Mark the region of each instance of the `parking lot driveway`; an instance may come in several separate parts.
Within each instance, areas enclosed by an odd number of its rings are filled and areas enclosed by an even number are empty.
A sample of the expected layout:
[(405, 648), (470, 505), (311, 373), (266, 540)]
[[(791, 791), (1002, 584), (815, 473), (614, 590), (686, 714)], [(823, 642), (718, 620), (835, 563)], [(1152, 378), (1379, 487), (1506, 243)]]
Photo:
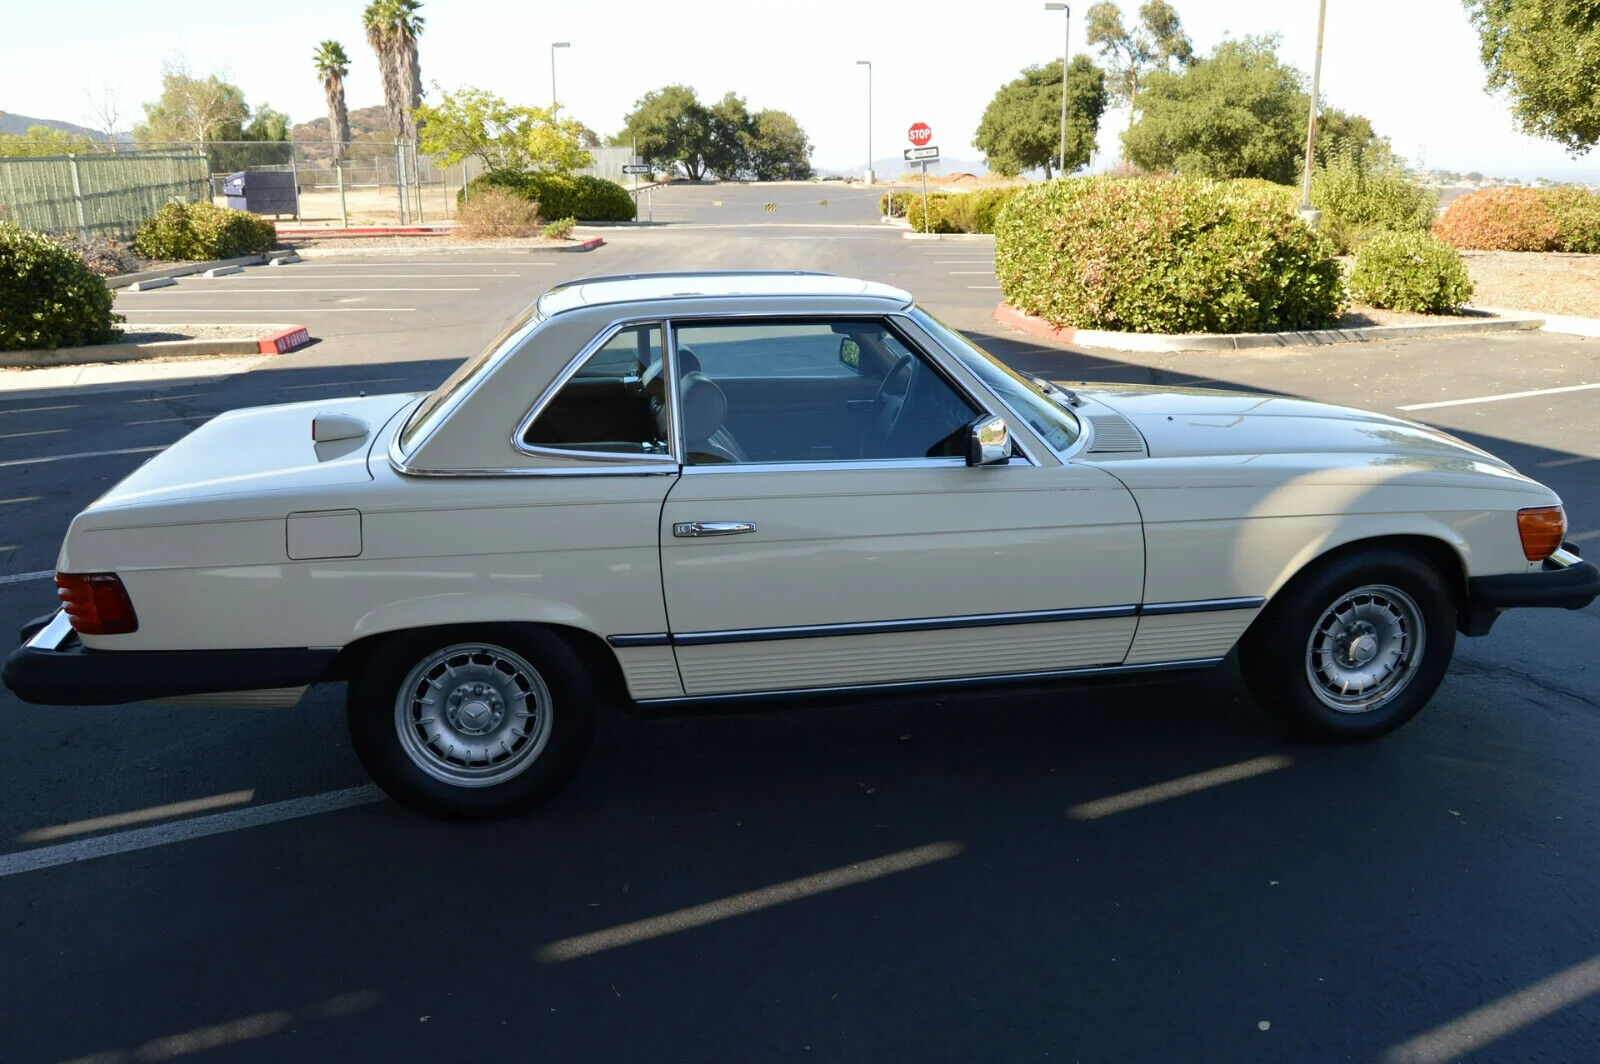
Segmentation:
[[(1600, 1020), (1600, 674), (1600, 606), (1581, 611), (1513, 613), (1486, 639), (1465, 640), (1432, 706), (1400, 732), (1372, 745), (1331, 749), (1287, 742), (1246, 698), (1233, 668), (1149, 684), (868, 702), (651, 723), (612, 712), (577, 783), (539, 814), (496, 824), (450, 825), (413, 817), (372, 794), (343, 733), (341, 686), (317, 687), (292, 711), (173, 707), (32, 708), (0, 692), (6, 739), (0, 782), (0, 1061), (733, 1060), (1444, 1061), (1591, 1061)], [(769, 228), (678, 236), (665, 226), (532, 271), (492, 254), (283, 273), (275, 288), (469, 287), (480, 292), (341, 292), (369, 311), (322, 316), (318, 345), (241, 374), (0, 396), (0, 631), (48, 608), (55, 553), (71, 516), (148, 456), (223, 409), (431, 387), (544, 285), (582, 273), (761, 265), (830, 270), (896, 282), (1016, 366), (1051, 376), (1254, 389), (1345, 402), (1431, 421), (1507, 458), (1563, 493), (1582, 546), (1600, 544), (1600, 391), (1551, 391), (1600, 379), (1600, 343), (1537, 335), (1228, 356), (1141, 358), (1026, 344), (988, 319), (987, 247), (929, 247), (885, 231)], [(436, 260), (455, 280), (391, 277)]]
[(877, 203), (885, 188), (830, 182), (723, 183), (662, 185), (641, 194), (639, 219), (658, 223), (708, 225), (796, 224), (877, 225), (880, 217)]

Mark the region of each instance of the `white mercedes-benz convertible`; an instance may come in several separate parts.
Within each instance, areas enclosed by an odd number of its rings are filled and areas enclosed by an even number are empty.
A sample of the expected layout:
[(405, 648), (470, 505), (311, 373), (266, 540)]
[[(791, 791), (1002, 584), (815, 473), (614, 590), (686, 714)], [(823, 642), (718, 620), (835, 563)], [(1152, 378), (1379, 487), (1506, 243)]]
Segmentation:
[(29, 625), (4, 667), (4, 682), (25, 701), (93, 705), (186, 697), (244, 705), (291, 704), (313, 682), (346, 680), (353, 745), (375, 779), (401, 803), (436, 814), (491, 815), (527, 807), (555, 791), (585, 760), (603, 701), (649, 710), (708, 702), (1135, 673), (1216, 665), (1234, 650), (1253, 692), (1300, 733), (1330, 740), (1377, 737), (1413, 717), (1441, 683), (1458, 632), (1481, 636), (1508, 606), (1585, 607), (1600, 590), (1600, 571), (1563, 543), (1566, 519), (1556, 494), (1489, 454), (1435, 429), (1387, 416), (1269, 395), (1153, 387), (1065, 387), (1015, 374), (889, 286), (813, 273), (722, 273), (592, 277), (551, 288), (435, 391), (238, 410), (219, 416), (146, 463), (74, 519), (58, 558), (60, 610)]

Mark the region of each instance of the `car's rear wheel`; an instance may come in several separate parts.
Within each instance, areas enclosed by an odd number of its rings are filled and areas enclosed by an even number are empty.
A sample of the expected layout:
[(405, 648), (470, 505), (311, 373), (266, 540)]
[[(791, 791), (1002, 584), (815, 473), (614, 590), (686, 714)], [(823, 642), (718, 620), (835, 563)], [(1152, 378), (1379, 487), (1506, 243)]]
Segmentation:
[(593, 743), (597, 720), (595, 691), (578, 658), (561, 638), (545, 630), (502, 625), (468, 629), (445, 629), (396, 637), (380, 646), (351, 679), (347, 705), (349, 728), (357, 754), (376, 782), (396, 801), (431, 816), (494, 818), (528, 809), (554, 794), (581, 765)]
[(1374, 547), (1326, 559), (1290, 583), (1256, 622), (1240, 646), (1240, 664), (1254, 696), (1302, 736), (1327, 741), (1368, 740), (1393, 730), (1415, 716), (1437, 690), (1453, 653), (1456, 622), (1454, 601), (1441, 575), (1427, 559), (1405, 550)]

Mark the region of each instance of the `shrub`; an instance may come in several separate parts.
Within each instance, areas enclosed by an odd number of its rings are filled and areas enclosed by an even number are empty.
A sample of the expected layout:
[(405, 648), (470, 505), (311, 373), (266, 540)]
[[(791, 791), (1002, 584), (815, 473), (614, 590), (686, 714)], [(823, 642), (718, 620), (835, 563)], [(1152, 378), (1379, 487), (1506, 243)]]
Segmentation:
[(1542, 191), (1546, 206), (1555, 220), (1558, 232), (1557, 243), (1559, 250), (1569, 252), (1600, 253), (1600, 195), (1579, 186), (1563, 186)]
[(110, 238), (81, 236), (75, 233), (51, 234), (52, 240), (67, 250), (77, 254), (93, 272), (102, 277), (115, 275), (137, 267), (137, 260), (130, 255), (127, 248)]
[(0, 221), (0, 350), (48, 348), (106, 342), (118, 335), (115, 324), (124, 319), (112, 313), (112, 294), (102, 278), (93, 272), (81, 257), (42, 234), (27, 231), (14, 224)]
[(1322, 212), (1321, 228), (1342, 254), (1351, 252), (1377, 233), (1386, 231), (1427, 233), (1434, 219), (1437, 195), (1417, 183), (1402, 169), (1396, 165), (1371, 166), (1364, 164), (1352, 154), (1346, 153), (1313, 170), (1311, 198), (1313, 206)]
[(1453, 201), (1433, 227), (1434, 234), (1458, 249), (1522, 251), (1546, 251), (1556, 247), (1559, 231), (1556, 220), (1539, 190), (1516, 187), (1503, 187), (1478, 190)]
[(269, 251), (276, 243), (276, 228), (272, 221), (252, 214), (202, 201), (194, 203), (170, 202), (139, 226), (134, 243), (137, 252), (149, 259), (206, 261), (230, 258)]
[(1331, 244), (1287, 210), (1280, 195), (1232, 182), (1203, 179), (1087, 178), (1050, 181), (1018, 191), (1002, 210), (996, 228), (996, 268), (1007, 302), (1059, 326), (1166, 333), (1274, 331), (1323, 327), (1337, 318), (1344, 306), (1343, 278)]
[(939, 192), (928, 194), (926, 227), (924, 223), (924, 201), (920, 193), (914, 194), (908, 207), (906, 217), (911, 229), (916, 232), (955, 233), (964, 231), (958, 226), (956, 218), (951, 215), (951, 201), (966, 198), (962, 195)]
[(910, 203), (913, 198), (920, 198), (914, 193), (903, 189), (884, 193), (879, 200), (879, 207), (880, 215), (887, 217), (905, 217), (909, 209)]
[(499, 187), (488, 187), (473, 195), (457, 212), (455, 234), (458, 238), (466, 240), (479, 240), (533, 236), (539, 232), (539, 203), (524, 198), (510, 189)]
[(1378, 233), (1365, 242), (1358, 251), (1349, 283), (1352, 296), (1373, 306), (1405, 311), (1434, 314), (1455, 313), (1470, 299), (1474, 286), (1457, 251), (1445, 242), (1427, 233), (1389, 231)]
[(983, 189), (969, 194), (973, 224), (972, 232), (992, 234), (1001, 209), (1017, 194), (1021, 191), (1024, 186)]
[(542, 236), (548, 239), (566, 239), (570, 237), (576, 225), (576, 219), (568, 217), (553, 221), (545, 225), (542, 230)]
[(630, 221), (636, 216), (636, 202), (622, 185), (588, 175), (509, 171), (492, 171), (471, 180), (464, 195), (458, 194), (458, 203), (469, 202), (484, 190), (497, 187), (512, 191), (526, 199), (537, 201), (546, 216), (558, 218), (572, 217), (584, 221)]

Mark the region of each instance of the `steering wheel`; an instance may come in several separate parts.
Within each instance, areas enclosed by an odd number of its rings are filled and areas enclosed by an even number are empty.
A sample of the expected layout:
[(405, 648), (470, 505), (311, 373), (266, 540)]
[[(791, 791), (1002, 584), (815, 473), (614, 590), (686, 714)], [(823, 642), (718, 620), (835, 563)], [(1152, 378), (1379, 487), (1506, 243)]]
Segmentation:
[(873, 426), (868, 435), (869, 446), (862, 449), (874, 453), (882, 450), (900, 423), (904, 413), (914, 374), (914, 357), (909, 353), (900, 357), (882, 380), (874, 398), (875, 413)]

